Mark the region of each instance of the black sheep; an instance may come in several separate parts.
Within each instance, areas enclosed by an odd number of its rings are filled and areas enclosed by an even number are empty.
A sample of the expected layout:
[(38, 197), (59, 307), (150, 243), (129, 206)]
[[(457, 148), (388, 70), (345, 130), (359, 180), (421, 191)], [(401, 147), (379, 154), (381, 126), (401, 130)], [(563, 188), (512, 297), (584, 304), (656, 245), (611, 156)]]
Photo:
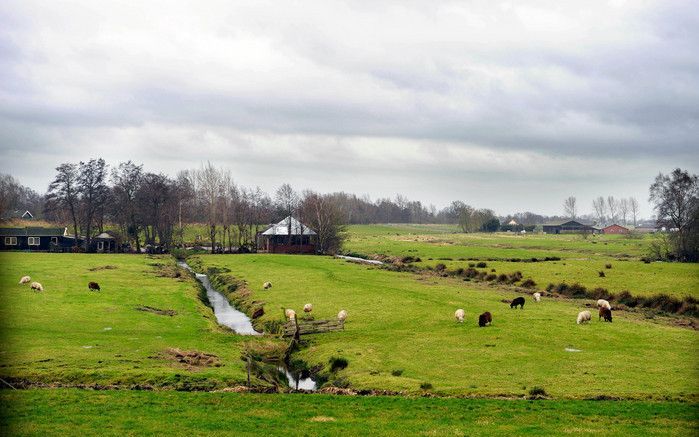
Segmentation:
[(100, 291), (100, 287), (98, 283), (94, 282), (89, 282), (88, 287), (89, 291), (90, 290)]
[(488, 324), (492, 323), (492, 317), (491, 313), (486, 311), (487, 312), (485, 312), (479, 316), (479, 321), (478, 323), (480, 327), (484, 327)]
[(604, 321), (612, 322), (612, 313), (610, 309), (605, 307), (601, 307), (599, 310), (599, 319), (604, 318)]
[(516, 308), (519, 304), (521, 310), (523, 308), (525, 301), (524, 297), (516, 297), (510, 304), (510, 308)]

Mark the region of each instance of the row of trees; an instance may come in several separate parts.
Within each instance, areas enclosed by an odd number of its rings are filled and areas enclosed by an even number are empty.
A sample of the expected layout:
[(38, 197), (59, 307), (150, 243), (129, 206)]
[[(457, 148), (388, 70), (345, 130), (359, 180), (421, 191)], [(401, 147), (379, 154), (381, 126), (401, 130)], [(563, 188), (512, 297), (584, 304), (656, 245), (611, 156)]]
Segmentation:
[[(628, 225), (630, 221), (636, 227), (639, 216), (639, 204), (636, 198), (632, 197), (618, 199), (613, 196), (606, 197), (600, 196), (592, 200), (592, 205), (594, 213), (593, 216), (599, 225), (614, 223)], [(563, 207), (564, 213), (567, 218), (575, 219), (579, 217), (578, 204), (575, 196), (570, 196), (564, 200)]]
[(19, 183), (15, 178), (10, 175), (4, 174), (0, 174), (0, 216), (9, 216), (18, 209), (21, 214), (26, 210), (30, 210), (37, 217), (37, 211), (41, 211), (43, 206), (43, 197), (35, 191)]

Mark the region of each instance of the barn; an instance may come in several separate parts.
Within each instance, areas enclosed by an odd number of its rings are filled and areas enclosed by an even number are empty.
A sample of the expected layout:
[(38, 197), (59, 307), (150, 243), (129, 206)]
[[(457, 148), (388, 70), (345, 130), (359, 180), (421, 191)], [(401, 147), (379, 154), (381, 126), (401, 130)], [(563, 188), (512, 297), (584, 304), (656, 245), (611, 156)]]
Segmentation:
[[(316, 249), (316, 242), (317, 234), (310, 228), (292, 216), (288, 216), (277, 224), (274, 224), (264, 231), (258, 234), (257, 245), (259, 252), (276, 253), (315, 253)], [(289, 244), (289, 236), (291, 233), (291, 244)]]
[(600, 229), (597, 228), (590, 225), (585, 224), (572, 220), (562, 222), (548, 223), (543, 225), (543, 232), (549, 234), (581, 233), (599, 233)]
[(67, 228), (60, 227), (54, 228), (29, 227), (23, 228), (0, 228), (0, 250), (42, 251), (62, 251), (69, 250), (74, 244), (74, 238), (67, 234)]
[(602, 233), (605, 234), (627, 234), (631, 231), (629, 229), (620, 225), (616, 224), (612, 224), (612, 225), (606, 227), (602, 229)]

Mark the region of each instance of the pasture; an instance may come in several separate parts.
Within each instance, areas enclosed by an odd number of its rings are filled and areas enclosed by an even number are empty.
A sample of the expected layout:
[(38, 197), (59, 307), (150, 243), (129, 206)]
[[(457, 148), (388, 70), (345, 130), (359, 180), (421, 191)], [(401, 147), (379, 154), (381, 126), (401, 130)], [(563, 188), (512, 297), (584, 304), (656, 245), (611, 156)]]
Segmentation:
[[(379, 254), (402, 257), (409, 256), (421, 258), (416, 266), (425, 267), (443, 263), (450, 269), (465, 268), (475, 260), (487, 261), (489, 271), (494, 267), (497, 273), (511, 273), (520, 270), (525, 278), (532, 278), (541, 290), (551, 283), (566, 282), (570, 284), (577, 282), (589, 288), (603, 287), (614, 293), (627, 290), (636, 295), (650, 295), (664, 293), (680, 298), (689, 295), (699, 299), (699, 264), (657, 262), (645, 263), (640, 259), (647, 255), (650, 245), (656, 237), (652, 235), (644, 235), (639, 238), (630, 238), (619, 235), (596, 235), (583, 238), (579, 235), (560, 235), (501, 233), (488, 234), (440, 233), (434, 225), (373, 225), (369, 226), (349, 226), (346, 251), (368, 255)], [(532, 257), (542, 261), (547, 257), (559, 257), (561, 261), (530, 262)], [(519, 262), (508, 261), (514, 258), (523, 260)], [(604, 272), (604, 278), (599, 275), (600, 271)], [(611, 270), (605, 267), (611, 263)]]
[[(201, 269), (231, 270), (228, 274), (247, 281), (251, 299), (266, 302), (264, 320), (282, 319), (282, 308), (293, 308), (301, 315), (304, 303), (313, 303), (315, 319), (334, 318), (341, 308), (350, 312), (344, 332), (308, 336), (309, 346), (297, 354), (309, 364), (326, 366), (332, 356), (348, 359), (349, 366), (337, 375), (358, 389), (383, 389), (419, 394), (428, 383), (428, 391), (445, 395), (524, 396), (535, 386), (543, 387), (552, 397), (577, 399), (601, 396), (614, 396), (626, 398), (694, 398), (699, 392), (697, 352), (697, 331), (656, 323), (636, 313), (618, 312), (613, 324), (597, 322), (596, 313), (592, 324), (577, 326), (574, 321), (585, 300), (547, 299), (536, 305), (529, 296), (524, 310), (513, 310), (501, 300), (518, 294), (449, 278), (393, 272), (326, 257), (264, 255), (204, 255), (192, 257), (191, 263)], [(494, 315), (493, 325), (484, 329), (477, 326), (477, 315), (487, 310)], [(465, 308), (466, 323), (454, 323), (454, 310)], [(262, 290), (265, 281), (275, 284), (270, 290)]]

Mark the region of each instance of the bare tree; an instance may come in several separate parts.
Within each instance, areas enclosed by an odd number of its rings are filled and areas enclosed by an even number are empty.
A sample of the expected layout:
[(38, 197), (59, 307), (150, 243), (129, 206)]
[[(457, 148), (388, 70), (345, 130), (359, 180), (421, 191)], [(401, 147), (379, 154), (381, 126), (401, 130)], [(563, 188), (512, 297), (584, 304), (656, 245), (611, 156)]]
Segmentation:
[(48, 187), (47, 200), (47, 209), (60, 206), (68, 209), (73, 225), (74, 235), (75, 239), (74, 243), (77, 247), (79, 238), (78, 225), (78, 220), (80, 196), (78, 188), (77, 175), (77, 166), (72, 163), (63, 163), (56, 168), (57, 174)]
[(81, 195), (83, 215), (82, 219), (85, 226), (85, 239), (86, 250), (91, 250), (92, 228), (96, 221), (101, 226), (103, 213), (103, 209), (108, 197), (109, 190), (106, 184), (107, 174), (107, 166), (103, 158), (91, 159), (85, 162), (80, 161), (76, 180), (78, 189)]
[(117, 222), (121, 226), (123, 234), (127, 236), (130, 241), (135, 241), (136, 249), (140, 254), (140, 224), (137, 219), (136, 198), (139, 189), (143, 179), (142, 165), (136, 165), (130, 161), (120, 163), (117, 169), (113, 169), (111, 178), (113, 185), (112, 191), (115, 204), (115, 212), (114, 217)]
[(207, 221), (211, 243), (211, 250), (213, 254), (216, 249), (216, 233), (219, 211), (218, 205), (220, 200), (223, 187), (222, 182), (221, 172), (217, 169), (208, 161), (207, 165), (195, 171), (197, 187), (197, 192), (200, 198), (203, 203), (207, 213)]
[(612, 223), (616, 223), (618, 220), (618, 213), (619, 209), (617, 200), (612, 196), (608, 196), (607, 199), (607, 206), (609, 213), (609, 218)]
[(606, 204), (605, 199), (601, 196), (600, 196), (593, 200), (593, 209), (599, 225), (603, 225), (606, 220)]
[(572, 196), (570, 196), (564, 200), (564, 211), (566, 215), (572, 219), (575, 219), (577, 216), (577, 204), (576, 197)]
[(639, 210), (639, 205), (637, 199), (634, 197), (630, 197), (628, 203), (629, 201), (629, 206), (633, 220), (633, 224), (635, 228), (637, 225), (637, 221)]
[(291, 248), (292, 240), (292, 222), (291, 218), (298, 207), (299, 199), (297, 194), (289, 184), (285, 183), (277, 189), (275, 198), (278, 208), (280, 208), (288, 218), (288, 244)]
[(627, 225), (627, 219), (629, 211), (629, 202), (627, 198), (623, 198), (618, 201), (618, 203), (620, 216), (622, 220), (624, 225)]
[(650, 188), (650, 201), (654, 203), (654, 208), (657, 214), (657, 223), (667, 227), (672, 231), (671, 238), (673, 242), (675, 255), (681, 261), (696, 261), (699, 257), (699, 179), (697, 175), (691, 175), (686, 171), (677, 168), (669, 175), (659, 174)]
[(331, 196), (319, 194), (311, 191), (304, 192), (304, 197), (300, 207), (301, 214), (304, 219), (315, 231), (317, 235), (317, 250), (322, 253), (333, 254), (340, 250), (344, 237), (344, 233), (345, 227), (343, 221), (343, 215), (341, 210)]

